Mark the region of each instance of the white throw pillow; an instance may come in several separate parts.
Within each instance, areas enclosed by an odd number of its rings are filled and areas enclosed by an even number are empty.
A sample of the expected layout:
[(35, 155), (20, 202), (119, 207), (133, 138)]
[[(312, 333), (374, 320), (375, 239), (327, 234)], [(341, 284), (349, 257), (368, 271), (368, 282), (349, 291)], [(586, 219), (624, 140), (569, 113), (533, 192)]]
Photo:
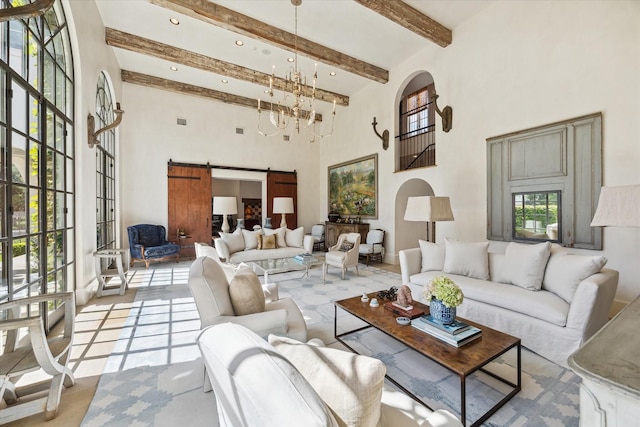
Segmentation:
[(421, 250), (421, 272), (434, 271), (442, 271), (444, 267), (445, 253), (444, 246), (440, 244), (437, 244), (419, 239), (419, 246)]
[(482, 280), (489, 280), (488, 253), (489, 242), (476, 242), (472, 243), (466, 242), (461, 242), (446, 238), (445, 241), (445, 258), (443, 272), (451, 274), (456, 274), (471, 277)]
[(245, 249), (243, 250), (247, 250), (256, 249), (258, 245), (257, 235), (262, 234), (262, 230), (253, 231), (245, 230), (247, 229), (242, 229), (242, 235), (244, 239)]
[(379, 421), (382, 391), (386, 369), (385, 365), (377, 359), (337, 349), (308, 345), (289, 338), (270, 335), (268, 341), (298, 369), (335, 415), (340, 425), (345, 425), (351, 427), (376, 427)]
[(276, 237), (276, 244), (278, 248), (285, 247), (287, 247), (286, 240), (285, 235), (286, 237), (286, 227), (280, 227), (282, 228), (274, 229), (264, 229), (264, 234), (268, 236), (269, 235), (275, 235)]
[(294, 230), (286, 229), (285, 236), (286, 246), (291, 247), (303, 247), (304, 231), (304, 227), (299, 227)]
[(265, 310), (265, 298), (260, 281), (254, 272), (249, 272), (243, 269), (235, 274), (229, 285), (229, 294), (236, 316), (240, 316), (250, 314), (262, 312)]
[(236, 229), (233, 233), (228, 233), (220, 232), (220, 236), (227, 246), (228, 250), (230, 255), (236, 252), (243, 251), (245, 247), (245, 242), (240, 229)]
[(545, 270), (550, 254), (551, 244), (547, 242), (536, 244), (527, 244), (510, 242), (505, 251), (505, 257), (502, 265), (502, 269), (498, 271), (493, 280), (498, 282), (516, 285), (528, 290), (539, 291), (541, 288)]
[(576, 289), (583, 280), (600, 271), (606, 264), (607, 258), (600, 256), (590, 256), (576, 255), (561, 252), (554, 253), (550, 256), (544, 277), (542, 288), (554, 293), (562, 298), (569, 303), (571, 303), (575, 294)]

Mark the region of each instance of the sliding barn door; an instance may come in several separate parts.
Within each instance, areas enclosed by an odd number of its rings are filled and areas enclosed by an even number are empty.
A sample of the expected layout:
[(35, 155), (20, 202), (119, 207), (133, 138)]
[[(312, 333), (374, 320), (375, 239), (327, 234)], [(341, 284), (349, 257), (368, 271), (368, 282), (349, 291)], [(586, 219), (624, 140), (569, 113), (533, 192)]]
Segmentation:
[[(180, 257), (195, 257), (194, 242), (201, 242), (211, 244), (212, 230), (211, 226), (212, 210), (212, 182), (210, 169), (207, 165), (199, 166), (192, 166), (176, 165), (169, 163), (168, 168), (168, 240), (181, 245)], [(184, 231), (184, 237), (178, 236), (178, 230)]]
[(286, 215), (287, 228), (292, 229), (297, 228), (297, 176), (296, 172), (277, 172), (269, 171), (267, 174), (267, 217), (270, 217), (273, 228), (278, 228), (281, 220), (281, 214), (273, 214), (273, 197), (292, 197), (294, 202), (294, 213)]

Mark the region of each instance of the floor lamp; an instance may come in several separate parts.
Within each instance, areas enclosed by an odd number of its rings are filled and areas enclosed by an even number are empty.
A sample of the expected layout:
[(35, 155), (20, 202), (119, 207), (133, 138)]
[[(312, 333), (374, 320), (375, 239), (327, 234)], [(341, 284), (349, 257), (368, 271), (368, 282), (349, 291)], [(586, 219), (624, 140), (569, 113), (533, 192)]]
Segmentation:
[(286, 227), (287, 225), (285, 216), (294, 212), (293, 197), (273, 197), (273, 213), (278, 215), (278, 213), (282, 214), (281, 220), (280, 227)]
[(213, 197), (213, 214), (223, 215), (223, 223), (221, 229), (222, 232), (228, 233), (230, 228), (227, 219), (227, 215), (232, 215), (237, 214), (237, 204), (236, 197)]
[[(404, 218), (405, 221), (420, 221), (427, 222), (427, 239), (435, 244), (436, 238), (435, 222), (442, 221), (453, 221), (454, 219), (451, 209), (449, 197), (424, 196), (408, 197)], [(429, 225), (431, 229), (431, 235), (429, 238)]]

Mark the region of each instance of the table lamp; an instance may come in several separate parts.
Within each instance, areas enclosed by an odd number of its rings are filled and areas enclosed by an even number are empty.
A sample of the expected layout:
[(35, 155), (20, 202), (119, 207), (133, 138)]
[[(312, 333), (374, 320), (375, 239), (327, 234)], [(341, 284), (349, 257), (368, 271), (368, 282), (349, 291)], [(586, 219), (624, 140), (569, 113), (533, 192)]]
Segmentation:
[(213, 214), (223, 215), (223, 223), (220, 231), (227, 233), (230, 228), (227, 219), (227, 215), (237, 214), (237, 204), (236, 197), (223, 197), (213, 197)]
[(286, 214), (294, 213), (293, 197), (273, 197), (273, 213), (278, 215), (278, 213), (282, 214), (281, 219), (280, 227), (287, 227), (286, 221), (286, 217), (285, 219)]

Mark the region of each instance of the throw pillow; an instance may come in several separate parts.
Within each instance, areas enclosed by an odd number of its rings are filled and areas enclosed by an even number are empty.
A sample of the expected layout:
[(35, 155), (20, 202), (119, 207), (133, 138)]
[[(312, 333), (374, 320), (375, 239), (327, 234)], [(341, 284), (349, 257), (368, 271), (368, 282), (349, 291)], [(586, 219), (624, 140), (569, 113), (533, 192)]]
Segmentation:
[(244, 251), (245, 250), (247, 250), (256, 249), (258, 244), (257, 237), (258, 235), (262, 234), (262, 230), (255, 231), (251, 231), (244, 229), (242, 229), (242, 235), (244, 239), (245, 247)]
[(257, 249), (262, 249), (260, 250), (269, 249), (274, 249), (278, 247), (276, 243), (276, 236), (274, 235), (260, 235), (259, 237), (258, 235), (259, 243)]
[(504, 260), (502, 264), (502, 268), (492, 280), (503, 283), (512, 284), (523, 288), (529, 290), (537, 291), (541, 289), (545, 270), (550, 254), (551, 244), (548, 242), (537, 244), (527, 244), (511, 242), (506, 247)]
[(287, 246), (285, 238), (286, 234), (286, 227), (280, 227), (282, 228), (274, 229), (264, 229), (264, 234), (267, 235), (275, 235), (276, 237), (276, 241), (277, 247), (285, 247)]
[(236, 229), (233, 233), (227, 233), (221, 232), (220, 234), (222, 239), (226, 244), (230, 255), (236, 252), (243, 251), (245, 247), (245, 242), (242, 234), (240, 229)]
[(339, 424), (351, 427), (376, 427), (380, 419), (381, 399), (386, 367), (380, 360), (342, 350), (305, 344), (288, 338), (270, 335), (268, 341), (298, 369), (338, 419)]
[(303, 247), (304, 233), (304, 227), (299, 227), (293, 230), (286, 229), (285, 236), (286, 246), (291, 247)]
[(340, 251), (347, 252), (352, 249), (353, 249), (354, 245), (353, 243), (345, 241), (341, 244)]
[(265, 310), (265, 297), (259, 280), (255, 273), (244, 270), (235, 274), (229, 285), (229, 293), (235, 314), (239, 316), (261, 312)]
[(489, 242), (479, 242), (475, 243), (463, 242), (445, 238), (445, 258), (443, 272), (451, 274), (456, 274), (471, 277), (482, 280), (489, 280), (488, 253)]
[(607, 258), (600, 256), (585, 256), (559, 252), (553, 253), (549, 259), (543, 281), (542, 288), (554, 293), (571, 304), (577, 288), (582, 281), (592, 275), (600, 271), (607, 264)]
[(442, 271), (444, 266), (445, 253), (443, 245), (430, 242), (419, 239), (419, 246), (421, 250), (421, 272), (434, 271)]

